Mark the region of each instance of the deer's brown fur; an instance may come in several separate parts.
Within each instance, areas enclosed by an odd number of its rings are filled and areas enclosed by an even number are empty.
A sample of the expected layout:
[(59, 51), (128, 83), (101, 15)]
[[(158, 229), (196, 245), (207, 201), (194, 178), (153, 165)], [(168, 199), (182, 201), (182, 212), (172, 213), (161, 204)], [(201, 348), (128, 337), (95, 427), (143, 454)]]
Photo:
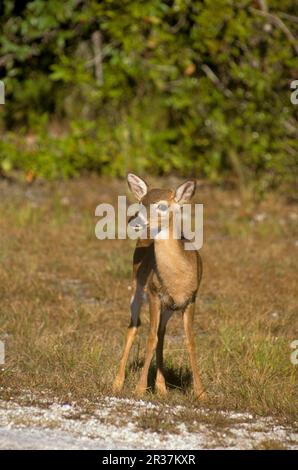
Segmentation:
[[(161, 239), (157, 238), (138, 241), (133, 257), (133, 280), (131, 306), (131, 319), (127, 335), (126, 342), (118, 373), (113, 386), (114, 391), (118, 392), (122, 389), (125, 377), (125, 369), (131, 347), (136, 336), (140, 321), (140, 312), (146, 292), (149, 299), (150, 319), (150, 326), (146, 349), (145, 361), (137, 387), (137, 392), (140, 396), (146, 391), (149, 368), (155, 351), (157, 365), (156, 386), (158, 393), (166, 394), (166, 386), (163, 369), (163, 345), (167, 322), (175, 311), (182, 312), (187, 347), (193, 374), (193, 385), (195, 395), (199, 398), (203, 398), (205, 394), (201, 382), (197, 363), (193, 325), (196, 298), (202, 275), (202, 263), (199, 253), (195, 250), (185, 250), (186, 240), (174, 238), (173, 219), (170, 216), (169, 233), (168, 239)], [(147, 208), (152, 204), (158, 204), (165, 201), (170, 208), (174, 204), (188, 202), (195, 191), (195, 181), (189, 180), (175, 190), (149, 189), (147, 185), (141, 178), (129, 173), (128, 180), (130, 188), (140, 202)], [(158, 222), (149, 219), (148, 227)]]

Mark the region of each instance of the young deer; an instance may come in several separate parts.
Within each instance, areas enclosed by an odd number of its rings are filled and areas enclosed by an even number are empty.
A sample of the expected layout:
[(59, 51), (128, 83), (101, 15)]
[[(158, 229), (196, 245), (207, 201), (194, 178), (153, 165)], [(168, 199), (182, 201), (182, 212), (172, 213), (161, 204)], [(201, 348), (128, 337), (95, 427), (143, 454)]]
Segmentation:
[(127, 335), (126, 342), (118, 373), (113, 385), (114, 392), (118, 392), (122, 389), (125, 377), (125, 369), (129, 354), (140, 323), (139, 315), (146, 291), (149, 299), (150, 319), (150, 329), (146, 348), (145, 361), (136, 390), (138, 395), (142, 395), (147, 389), (148, 372), (155, 350), (157, 367), (156, 384), (157, 391), (162, 395), (167, 392), (163, 368), (163, 345), (167, 322), (175, 311), (182, 312), (186, 340), (193, 376), (193, 384), (194, 394), (201, 399), (205, 396), (198, 369), (193, 328), (193, 323), (196, 297), (202, 274), (202, 262), (197, 250), (185, 250), (184, 244), (189, 242), (182, 237), (178, 239), (174, 236), (175, 228), (173, 221), (173, 212), (177, 204), (181, 205), (189, 202), (195, 192), (196, 184), (195, 180), (188, 180), (175, 190), (149, 189), (144, 180), (129, 172), (127, 177), (129, 188), (149, 214), (150, 205), (155, 211), (155, 215), (150, 212), (150, 217), (144, 218), (140, 210), (130, 221), (130, 225), (142, 229), (158, 232), (160, 224), (164, 217), (168, 217), (169, 224), (168, 237), (156, 236), (150, 239), (138, 239), (133, 258), (133, 293), (131, 301), (131, 319)]

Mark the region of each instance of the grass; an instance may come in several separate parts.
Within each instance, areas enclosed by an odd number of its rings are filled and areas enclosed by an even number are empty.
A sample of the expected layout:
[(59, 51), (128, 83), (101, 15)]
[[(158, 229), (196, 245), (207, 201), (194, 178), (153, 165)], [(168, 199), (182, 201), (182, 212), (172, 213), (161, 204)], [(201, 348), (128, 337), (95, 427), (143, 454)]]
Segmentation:
[[(0, 180), (0, 339), (5, 340), (6, 362), (0, 373), (2, 399), (15, 396), (28, 389), (36, 393), (47, 390), (48, 397), (57, 396), (65, 401), (87, 399), (95, 402), (100, 396), (111, 395), (111, 385), (117, 369), (129, 316), (131, 258), (135, 242), (124, 240), (100, 241), (95, 238), (95, 206), (101, 202), (116, 202), (118, 194), (125, 194), (125, 183), (89, 177), (62, 183), (36, 183), (28, 187)], [(197, 201), (204, 203), (204, 246), (202, 250), (204, 273), (198, 301), (195, 327), (202, 378), (209, 395), (207, 405), (216, 413), (220, 409), (252, 412), (262, 416), (273, 415), (292, 423), (297, 419), (297, 367), (290, 363), (290, 343), (298, 338), (296, 241), (298, 211), (296, 206), (277, 194), (268, 194), (265, 200), (257, 205), (250, 200), (243, 205), (236, 190), (203, 186), (198, 190)], [(146, 399), (171, 404), (182, 404), (189, 409), (190, 417), (201, 408), (192, 397), (188, 358), (183, 339), (181, 318), (178, 314), (170, 320), (165, 347), (167, 378), (170, 388), (167, 399), (158, 398), (152, 389)], [(142, 362), (149, 315), (143, 310), (141, 333), (131, 353), (128, 374), (123, 396), (132, 396)], [(142, 416), (143, 426), (154, 426), (154, 416)], [(154, 364), (150, 376), (153, 383)]]
[(262, 441), (261, 441), (256, 448), (256, 450), (287, 450), (287, 448), (284, 444), (283, 442), (276, 440), (270, 439), (266, 440), (266, 439)]
[(169, 407), (159, 407), (155, 409), (148, 409), (138, 415), (137, 420), (138, 427), (143, 430), (149, 430), (158, 433), (170, 432), (179, 434), (181, 430), (181, 425), (185, 427), (190, 432), (197, 432), (201, 425), (210, 432), (216, 432), (216, 434), (224, 432), (229, 432), (229, 428), (236, 425), (243, 420), (226, 414), (218, 410), (201, 410), (196, 407), (184, 407), (180, 409), (175, 408), (174, 414)]
[(160, 409), (161, 410), (147, 410), (139, 415), (137, 424), (140, 430), (149, 430), (152, 432), (160, 433), (169, 432), (173, 434), (179, 433), (177, 426), (177, 421), (174, 417)]

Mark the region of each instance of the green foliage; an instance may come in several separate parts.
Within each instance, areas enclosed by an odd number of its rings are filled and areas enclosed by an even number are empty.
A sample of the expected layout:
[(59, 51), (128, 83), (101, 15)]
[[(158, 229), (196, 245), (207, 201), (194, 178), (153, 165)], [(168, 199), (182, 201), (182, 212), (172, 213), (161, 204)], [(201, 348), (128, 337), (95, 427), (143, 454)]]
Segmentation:
[[(215, 3), (210, 0), (151, 0), (97, 1), (67, 0), (62, 4), (57, 0), (35, 0), (27, 1), (5, 0), (1, 5), (0, 72), (6, 87), (6, 103), (1, 109), (0, 168), (4, 173), (15, 167), (48, 178), (75, 176), (85, 170), (121, 176), (129, 169), (160, 174), (175, 172), (185, 175), (206, 176), (214, 181), (230, 172), (234, 173), (242, 182), (254, 178), (262, 180), (265, 186), (292, 175), (296, 167), (297, 141), (296, 125), (297, 109), (290, 101), (290, 82), (296, 78), (297, 62), (294, 43), (275, 20), (261, 13), (259, 2), (219, 0)], [(266, 1), (270, 13), (277, 16), (294, 36), (297, 23), (291, 19), (296, 7), (294, 0)]]

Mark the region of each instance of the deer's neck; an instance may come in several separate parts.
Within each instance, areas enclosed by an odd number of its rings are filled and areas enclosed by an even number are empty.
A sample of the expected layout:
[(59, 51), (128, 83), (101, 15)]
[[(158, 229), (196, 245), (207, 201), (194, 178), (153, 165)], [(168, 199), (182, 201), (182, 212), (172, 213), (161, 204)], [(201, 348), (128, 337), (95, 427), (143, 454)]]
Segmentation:
[(185, 264), (185, 254), (180, 240), (176, 239), (172, 235), (167, 239), (158, 239), (154, 240), (155, 254), (157, 268), (161, 276), (168, 273), (169, 271), (173, 271), (177, 273), (183, 271)]
[(175, 238), (171, 230), (168, 239), (156, 239), (154, 243), (156, 266), (162, 284), (170, 295), (175, 299), (177, 299), (177, 303), (181, 303), (197, 289), (198, 280), (197, 275), (196, 257), (195, 253), (185, 252), (183, 243), (179, 240)]

